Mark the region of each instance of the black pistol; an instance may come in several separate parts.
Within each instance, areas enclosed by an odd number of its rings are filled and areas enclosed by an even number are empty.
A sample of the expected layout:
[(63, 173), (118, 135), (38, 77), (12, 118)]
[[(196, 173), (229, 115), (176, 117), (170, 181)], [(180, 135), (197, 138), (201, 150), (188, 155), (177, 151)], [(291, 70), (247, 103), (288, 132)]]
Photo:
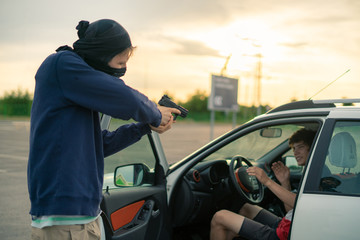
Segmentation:
[[(171, 100), (167, 95), (163, 95), (161, 99), (159, 100), (158, 104), (161, 106), (173, 108), (175, 108), (181, 111), (180, 117), (185, 118), (187, 116), (188, 112), (188, 110), (183, 107), (179, 105), (178, 105)], [(175, 120), (177, 118), (178, 114), (175, 114), (174, 119)]]

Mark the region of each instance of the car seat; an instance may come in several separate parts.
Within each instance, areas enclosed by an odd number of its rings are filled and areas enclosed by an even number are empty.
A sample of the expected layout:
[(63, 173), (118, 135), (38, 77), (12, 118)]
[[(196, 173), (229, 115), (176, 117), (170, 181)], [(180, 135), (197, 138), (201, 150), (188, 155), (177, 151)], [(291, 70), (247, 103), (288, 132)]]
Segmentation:
[[(338, 167), (343, 168), (343, 172), (342, 173), (343, 175), (348, 174), (350, 174), (350, 169), (356, 167), (357, 163), (356, 144), (354, 138), (347, 132), (342, 132), (338, 133), (332, 138), (329, 149), (329, 157), (330, 163), (334, 166)], [(345, 170), (347, 167), (349, 171), (345, 172)]]

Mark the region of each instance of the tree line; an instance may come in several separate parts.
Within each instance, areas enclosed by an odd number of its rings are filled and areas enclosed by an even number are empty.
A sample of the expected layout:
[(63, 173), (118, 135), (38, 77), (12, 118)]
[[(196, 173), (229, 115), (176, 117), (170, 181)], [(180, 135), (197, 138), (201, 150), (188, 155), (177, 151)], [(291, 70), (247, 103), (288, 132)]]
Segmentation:
[(23, 90), (19, 88), (20, 89), (14, 90), (10, 92), (5, 92), (4, 96), (0, 99), (0, 115), (7, 116), (30, 116), (31, 107), (32, 103), (32, 98), (28, 90)]

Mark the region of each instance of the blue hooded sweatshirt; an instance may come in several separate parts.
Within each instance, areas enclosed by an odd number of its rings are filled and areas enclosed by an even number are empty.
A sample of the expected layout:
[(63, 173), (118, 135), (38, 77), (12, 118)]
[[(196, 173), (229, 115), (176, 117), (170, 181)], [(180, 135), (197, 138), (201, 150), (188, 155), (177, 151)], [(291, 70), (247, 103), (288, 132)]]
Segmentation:
[[(156, 105), (145, 96), (127, 85), (120, 79), (90, 67), (82, 58), (72, 51), (61, 51), (51, 55), (42, 63), (35, 76), (36, 83), (31, 115), (30, 147), (28, 167), (28, 187), (31, 203), (30, 214), (35, 216), (56, 215), (77, 215), (96, 216), (99, 212), (99, 208), (102, 197), (102, 190), (104, 167), (104, 158), (136, 142), (145, 134), (150, 132), (149, 124), (159, 126), (161, 119), (161, 114)], [(133, 119), (138, 122), (120, 127), (115, 132), (101, 131), (99, 117), (99, 112), (124, 120)]]

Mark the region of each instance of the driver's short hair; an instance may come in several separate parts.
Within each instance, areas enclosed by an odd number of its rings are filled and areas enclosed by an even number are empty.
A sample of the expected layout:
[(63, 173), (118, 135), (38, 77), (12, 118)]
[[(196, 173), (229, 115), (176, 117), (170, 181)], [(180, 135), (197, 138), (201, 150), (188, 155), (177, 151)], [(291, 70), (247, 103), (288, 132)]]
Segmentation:
[(294, 144), (302, 141), (310, 147), (311, 147), (313, 141), (316, 133), (315, 131), (308, 129), (303, 128), (299, 130), (293, 133), (293, 134), (289, 139), (289, 145), (291, 146)]

